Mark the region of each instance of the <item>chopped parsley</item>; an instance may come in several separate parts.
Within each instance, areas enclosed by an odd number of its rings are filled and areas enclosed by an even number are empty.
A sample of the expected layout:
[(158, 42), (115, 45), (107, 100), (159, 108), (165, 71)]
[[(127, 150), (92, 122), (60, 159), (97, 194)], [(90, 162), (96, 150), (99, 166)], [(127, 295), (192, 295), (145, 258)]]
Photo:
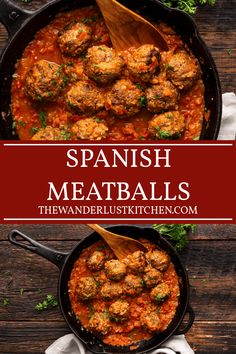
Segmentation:
[(231, 48), (227, 49), (228, 56), (229, 55), (233, 54), (232, 53), (232, 49)]
[(142, 90), (143, 91), (144, 91), (144, 87), (140, 84), (138, 83), (137, 82), (136, 87)]
[(3, 304), (3, 306), (8, 306), (10, 304), (10, 300), (8, 298), (4, 298), (2, 302)]
[(140, 105), (143, 107), (145, 107), (147, 102), (146, 96), (141, 96), (140, 99)]
[(40, 302), (35, 306), (35, 310), (38, 310), (36, 311), (41, 312), (48, 309), (57, 307), (58, 306), (58, 302), (56, 298), (53, 295), (49, 294), (48, 294), (45, 299), (41, 302)]
[(174, 67), (172, 65), (168, 65), (168, 69), (172, 71), (174, 71)]
[(39, 130), (39, 127), (32, 127), (31, 130), (32, 134), (36, 134)]
[(47, 113), (45, 111), (41, 111), (39, 112), (38, 113), (38, 117), (41, 123), (43, 128), (46, 128), (47, 124)]

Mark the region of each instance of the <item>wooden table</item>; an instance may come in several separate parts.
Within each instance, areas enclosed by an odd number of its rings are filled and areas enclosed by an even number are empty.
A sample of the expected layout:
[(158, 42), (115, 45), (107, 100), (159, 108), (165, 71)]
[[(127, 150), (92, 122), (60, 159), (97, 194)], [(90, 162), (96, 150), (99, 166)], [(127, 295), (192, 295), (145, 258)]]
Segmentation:
[[(231, 91), (236, 92), (236, 0), (217, 0), (217, 6), (210, 8), (207, 6), (200, 9), (195, 17), (200, 33), (210, 49), (218, 69), (222, 87), (222, 92), (227, 92)], [(50, 2), (50, 0), (34, 0), (30, 3), (20, 5), (27, 9), (36, 9), (46, 3)], [(0, 28), (0, 52), (7, 40), (7, 33), (1, 25)], [(21, 0), (12, 0), (12, 2), (16, 2), (19, 6)]]
[[(34, 308), (37, 303), (43, 299), (50, 293), (56, 296), (59, 271), (54, 265), (41, 257), (24, 250), (9, 243), (7, 239), (8, 232), (13, 228), (17, 228), (37, 240), (58, 250), (69, 251), (75, 245), (79, 238), (87, 235), (91, 232), (86, 225), (1, 225), (0, 229), (0, 348), (0, 354), (41, 354), (55, 340), (69, 331), (58, 308), (45, 311), (39, 314)], [(199, 225), (195, 234), (190, 236), (190, 241), (187, 248), (181, 254), (182, 259), (188, 270), (191, 287), (191, 303), (196, 314), (195, 322), (187, 336), (190, 345), (195, 349), (197, 354), (236, 354), (236, 274), (235, 270), (236, 258), (236, 225)], [(4, 298), (9, 304), (3, 305)]]

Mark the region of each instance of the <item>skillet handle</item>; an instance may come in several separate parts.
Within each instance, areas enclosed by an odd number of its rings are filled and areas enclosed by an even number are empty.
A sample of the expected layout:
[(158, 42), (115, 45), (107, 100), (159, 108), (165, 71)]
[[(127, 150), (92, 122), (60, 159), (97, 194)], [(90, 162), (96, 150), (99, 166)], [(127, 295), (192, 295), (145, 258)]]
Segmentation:
[[(56, 265), (60, 270), (64, 264), (67, 257), (69, 253), (61, 252), (59, 252), (51, 248), (49, 248), (32, 239), (18, 230), (13, 230), (9, 233), (8, 237), (9, 241), (13, 244), (17, 246), (19, 246), (23, 248), (39, 255), (45, 258)], [(26, 241), (28, 242), (23, 242)]]
[(18, 31), (26, 20), (31, 17), (34, 12), (28, 10), (24, 10), (15, 4), (11, 2), (8, 0), (0, 0), (0, 10), (1, 8), (0, 17), (0, 21), (6, 28), (10, 38)]
[(191, 327), (193, 323), (195, 318), (195, 314), (191, 306), (189, 304), (186, 311), (187, 312), (189, 316), (188, 321), (185, 326), (181, 329), (177, 329), (174, 333), (174, 335), (178, 335), (187, 333), (188, 331)]

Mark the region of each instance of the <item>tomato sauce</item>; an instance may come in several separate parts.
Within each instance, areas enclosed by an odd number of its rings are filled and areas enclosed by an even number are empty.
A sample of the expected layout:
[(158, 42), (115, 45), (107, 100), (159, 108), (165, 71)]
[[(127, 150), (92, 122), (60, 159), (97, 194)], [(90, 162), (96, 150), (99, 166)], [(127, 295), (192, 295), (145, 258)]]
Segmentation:
[[(147, 340), (153, 337), (154, 334), (149, 332), (140, 325), (140, 315), (146, 310), (158, 311), (158, 315), (161, 321), (161, 327), (160, 332), (165, 331), (172, 320), (175, 314), (179, 301), (180, 290), (179, 279), (176, 273), (173, 263), (170, 263), (168, 269), (164, 272), (162, 281), (168, 285), (170, 290), (170, 295), (165, 301), (158, 304), (154, 304), (151, 299), (149, 294), (151, 289), (144, 287), (142, 292), (135, 296), (121, 295), (121, 299), (129, 301), (130, 312), (128, 320), (121, 323), (111, 322), (112, 327), (110, 332), (102, 337), (102, 341), (108, 345), (119, 346), (131, 346), (141, 340)], [(108, 308), (114, 300), (104, 301), (99, 294), (95, 298), (88, 301), (82, 301), (77, 297), (76, 290), (77, 283), (81, 277), (87, 276), (91, 276), (96, 280), (99, 288), (107, 279), (103, 269), (96, 272), (90, 271), (86, 264), (87, 258), (95, 251), (100, 250), (104, 253), (107, 260), (115, 258), (111, 249), (102, 241), (98, 241), (89, 247), (83, 250), (73, 267), (68, 285), (69, 291), (69, 296), (73, 313), (78, 321), (84, 328), (88, 329), (88, 321), (95, 312), (103, 312), (109, 317)], [(139, 239), (146, 245), (147, 249), (153, 251), (157, 247), (146, 239)], [(118, 282), (122, 285), (122, 280)]]
[[(21, 140), (31, 139), (34, 134), (41, 128), (48, 126), (56, 128), (64, 126), (69, 127), (77, 121), (86, 117), (72, 112), (68, 109), (64, 99), (64, 95), (69, 89), (74, 79), (83, 77), (83, 56), (77, 58), (71, 57), (65, 57), (61, 52), (57, 43), (57, 38), (59, 31), (72, 21), (81, 21), (91, 26), (93, 34), (93, 45), (105, 44), (111, 46), (109, 35), (107, 29), (99, 11), (95, 6), (91, 6), (63, 13), (59, 13), (53, 21), (48, 25), (37, 32), (34, 38), (25, 49), (21, 59), (16, 63), (16, 70), (13, 76), (12, 88), (11, 92), (12, 98), (11, 108), (13, 117), (13, 126)], [(59, 64), (63, 68), (65, 83), (65, 88), (56, 102), (34, 102), (27, 96), (24, 90), (26, 74), (39, 59), (44, 59)], [(151, 138), (148, 135), (148, 122), (153, 115), (144, 109), (138, 115), (125, 119), (117, 118), (106, 112), (97, 114), (98, 119), (104, 119), (109, 129), (108, 140), (146, 140)], [(183, 115), (186, 121), (186, 130), (180, 139), (199, 139), (204, 115), (204, 86), (201, 77), (186, 94), (183, 94), (180, 101), (179, 110)], [(172, 29), (163, 23), (155, 24), (163, 34), (167, 41), (171, 51), (186, 47), (180, 37), (174, 33)], [(68, 83), (68, 76), (73, 79)], [(66, 140), (71, 138), (65, 136)]]

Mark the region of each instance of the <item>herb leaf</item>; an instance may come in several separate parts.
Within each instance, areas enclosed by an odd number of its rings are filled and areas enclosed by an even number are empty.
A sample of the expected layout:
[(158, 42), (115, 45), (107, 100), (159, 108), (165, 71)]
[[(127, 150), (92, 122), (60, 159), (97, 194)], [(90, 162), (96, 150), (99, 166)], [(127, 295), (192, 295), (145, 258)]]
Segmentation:
[(188, 232), (190, 231), (194, 232), (196, 228), (196, 224), (152, 224), (153, 228), (157, 231), (158, 231), (161, 236), (168, 237), (173, 243), (176, 249), (176, 250), (180, 251), (184, 249), (188, 242), (187, 237), (186, 237)]
[(58, 306), (58, 302), (56, 298), (51, 294), (48, 294), (45, 299), (41, 302), (40, 302), (35, 306), (35, 310), (38, 310), (36, 311), (41, 312), (48, 309), (53, 308)]
[(205, 5), (207, 4), (211, 6), (214, 6), (216, 2), (216, 0), (161, 0), (166, 6), (177, 8), (190, 14), (191, 15), (195, 14), (197, 9), (199, 5)]

